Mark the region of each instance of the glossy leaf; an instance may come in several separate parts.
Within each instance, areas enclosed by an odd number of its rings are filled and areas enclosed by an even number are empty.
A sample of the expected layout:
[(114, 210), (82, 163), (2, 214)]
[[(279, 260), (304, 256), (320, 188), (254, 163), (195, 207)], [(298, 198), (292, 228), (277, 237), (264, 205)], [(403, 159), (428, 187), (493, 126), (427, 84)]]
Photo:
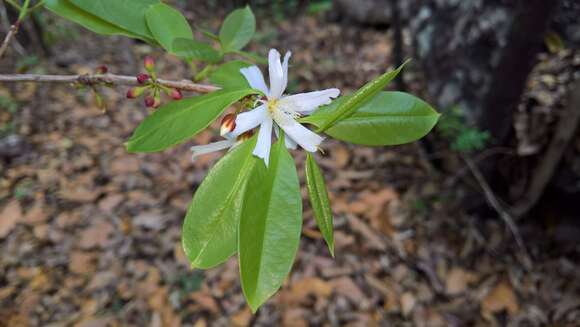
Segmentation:
[(160, 0), (125, 0), (121, 1), (117, 0), (68, 0), (73, 4), (79, 8), (116, 26), (135, 34), (150, 39), (154, 39), (146, 23), (145, 14), (151, 5), (159, 4)]
[(209, 77), (210, 82), (225, 89), (246, 89), (251, 87), (245, 78), (240, 72), (241, 68), (252, 66), (248, 63), (243, 61), (234, 60), (226, 63), (222, 65), (214, 71), (212, 73)]
[(157, 42), (162, 45), (164, 49), (171, 53), (175, 53), (173, 41), (178, 38), (189, 40), (193, 40), (193, 33), (185, 17), (177, 10), (163, 3), (160, 3), (155, 5), (150, 6), (145, 15), (147, 24), (148, 27)]
[(242, 203), (246, 190), (247, 181), (253, 170), (260, 160), (252, 154), (256, 141), (256, 137), (253, 138), (239, 145), (221, 159), (210, 171), (197, 190), (189, 207), (184, 223), (182, 233), (182, 242), (184, 250), (193, 268), (209, 269), (225, 261), (237, 251), (238, 226), (242, 210)]
[(202, 42), (190, 39), (178, 38), (173, 41), (173, 53), (178, 56), (182, 58), (188, 58), (210, 63), (216, 63), (222, 60), (223, 56), (209, 44)]
[(137, 35), (110, 23), (86, 12), (75, 6), (68, 0), (45, 0), (45, 7), (54, 13), (64, 18), (74, 22), (95, 33), (105, 35), (122, 35), (134, 38), (141, 38), (141, 36)]
[(326, 242), (331, 255), (334, 256), (333, 218), (332, 211), (324, 178), (321, 171), (312, 154), (307, 152), (305, 167), (306, 182), (311, 205), (314, 213), (314, 217), (319, 229), (323, 236)]
[(250, 41), (254, 34), (256, 25), (255, 18), (249, 6), (235, 10), (226, 17), (220, 30), (219, 35), (220, 42), (224, 51), (227, 52), (239, 50), (245, 46)]
[[(385, 145), (397, 145), (412, 142), (426, 135), (435, 125), (440, 115), (428, 104), (413, 95), (402, 92), (382, 92), (364, 104), (352, 116), (340, 121), (324, 132), (334, 138), (357, 144), (376, 146)], [(345, 96), (320, 109), (312, 115), (301, 119), (302, 122), (310, 123), (316, 126), (322, 126), (330, 117), (335, 115), (335, 111), (341, 107), (341, 103), (349, 100), (349, 96)]]
[(302, 222), (302, 202), (298, 177), (293, 159), (287, 150), (283, 138), (272, 146), (269, 167), (262, 162), (255, 167), (248, 182), (246, 195), (243, 206), (239, 229), (239, 257), (242, 288), (247, 301), (254, 313), (264, 302), (278, 290), (291, 269), (299, 244)]
[(371, 99), (382, 90), (384, 89), (386, 85), (396, 77), (406, 64), (409, 61), (407, 61), (394, 71), (388, 72), (369, 82), (357, 91), (345, 101), (341, 102), (340, 106), (333, 112), (333, 114), (326, 117), (326, 121), (322, 122), (318, 129), (319, 132), (323, 132), (332, 126), (337, 122), (350, 116), (356, 112), (363, 104)]
[(204, 129), (212, 122), (222, 114), (225, 109), (245, 96), (256, 92), (249, 89), (243, 90), (220, 90), (206, 95), (193, 97), (177, 101), (171, 102), (161, 107), (143, 121), (137, 128), (129, 140), (126, 145), (129, 152), (152, 152), (161, 151), (169, 147), (182, 142), (190, 138)]

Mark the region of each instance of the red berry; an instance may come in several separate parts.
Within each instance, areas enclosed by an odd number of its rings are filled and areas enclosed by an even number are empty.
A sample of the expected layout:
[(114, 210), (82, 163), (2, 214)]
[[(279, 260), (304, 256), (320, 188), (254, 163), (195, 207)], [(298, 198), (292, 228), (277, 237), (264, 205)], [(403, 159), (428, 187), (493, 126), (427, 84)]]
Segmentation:
[(98, 74), (106, 74), (108, 71), (108, 67), (104, 65), (100, 65), (102, 66), (97, 67), (96, 72)]
[(179, 100), (183, 98), (182, 92), (178, 89), (172, 89), (170, 96), (175, 100)]
[(137, 90), (134, 88), (132, 88), (127, 91), (126, 97), (130, 99), (135, 99), (137, 96)]
[(146, 56), (144, 60), (144, 66), (146, 70), (150, 72), (154, 70), (154, 67), (155, 63), (153, 58), (149, 56)]
[(137, 75), (137, 80), (139, 84), (143, 84), (150, 79), (150, 75), (143, 73), (141, 73)]
[(155, 98), (151, 96), (147, 96), (144, 98), (144, 102), (146, 106), (147, 107), (154, 107), (155, 103)]

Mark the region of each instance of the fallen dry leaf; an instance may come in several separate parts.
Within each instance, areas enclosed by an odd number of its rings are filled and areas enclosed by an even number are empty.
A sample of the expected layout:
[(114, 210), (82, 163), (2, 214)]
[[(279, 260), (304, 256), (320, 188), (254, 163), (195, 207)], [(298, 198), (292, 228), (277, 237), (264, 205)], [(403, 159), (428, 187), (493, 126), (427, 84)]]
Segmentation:
[(502, 280), (495, 286), (483, 300), (481, 304), (481, 309), (483, 317), (490, 317), (494, 314), (505, 310), (511, 316), (513, 316), (519, 312), (519, 304), (515, 293), (511, 284), (507, 280)]
[(13, 229), (16, 225), (18, 221), (22, 219), (22, 210), (20, 204), (17, 200), (12, 200), (3, 209), (0, 214), (0, 239), (6, 237)]
[(478, 278), (472, 273), (468, 272), (463, 269), (457, 267), (453, 267), (449, 272), (446, 279), (446, 290), (447, 294), (452, 295), (457, 295), (463, 293), (467, 288), (469, 284), (475, 282)]

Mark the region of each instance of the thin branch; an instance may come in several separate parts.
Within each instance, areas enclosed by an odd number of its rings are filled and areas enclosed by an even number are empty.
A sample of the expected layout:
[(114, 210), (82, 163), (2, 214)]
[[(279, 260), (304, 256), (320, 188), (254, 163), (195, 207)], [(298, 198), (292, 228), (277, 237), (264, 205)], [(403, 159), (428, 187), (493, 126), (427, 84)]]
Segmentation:
[[(25, 82), (48, 83), (76, 83), (84, 85), (113, 85), (136, 86), (140, 85), (136, 77), (132, 76), (117, 75), (111, 74), (103, 74), (65, 75), (48, 75), (26, 74), (0, 74), (0, 82)], [(211, 85), (193, 83), (187, 80), (179, 81), (175, 81), (160, 79), (156, 79), (157, 83), (163, 86), (171, 88), (199, 93), (209, 93), (218, 90), (218, 87)]]
[(14, 37), (18, 31), (20, 23), (20, 21), (16, 21), (10, 28), (3, 41), (0, 47), (0, 58), (2, 57), (8, 46), (10, 42)]
[(477, 166), (472, 159), (464, 155), (462, 155), (463, 160), (465, 161), (471, 172), (483, 190), (487, 201), (492, 208), (496, 211), (505, 223), (512, 234), (518, 246), (522, 251), (527, 262), (527, 263), (531, 264), (531, 260), (522, 238), (516, 225), (509, 212), (502, 206)]

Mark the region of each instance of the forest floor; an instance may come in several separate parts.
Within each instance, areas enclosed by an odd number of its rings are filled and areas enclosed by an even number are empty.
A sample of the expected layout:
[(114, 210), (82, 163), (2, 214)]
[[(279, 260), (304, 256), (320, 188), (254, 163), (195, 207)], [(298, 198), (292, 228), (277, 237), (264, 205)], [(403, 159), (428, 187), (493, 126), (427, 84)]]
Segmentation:
[[(0, 111), (0, 122), (13, 122), (12, 143), (3, 145), (17, 150), (2, 152), (0, 186), (0, 326), (310, 326), (537, 326), (542, 325), (571, 326), (580, 321), (580, 268), (578, 244), (555, 241), (550, 228), (523, 233), (529, 259), (517, 245), (504, 223), (492, 212), (485, 218), (470, 217), (459, 205), (457, 194), (478, 184), (469, 183), (469, 172), (452, 152), (441, 153), (458, 168), (452, 174), (435, 171), (417, 144), (375, 148), (356, 146), (330, 140), (324, 144), (325, 154), (320, 156), (335, 213), (336, 258), (330, 257), (306, 201), (301, 246), (290, 277), (280, 291), (253, 316), (242, 298), (236, 258), (208, 272), (190, 269), (181, 249), (180, 234), (183, 217), (196, 187), (221, 154), (208, 155), (192, 163), (188, 147), (218, 139), (217, 129), (203, 132), (192, 141), (159, 154), (128, 154), (122, 144), (149, 111), (139, 102), (126, 100), (124, 89), (103, 89), (107, 112), (98, 108), (90, 91), (78, 91), (66, 85), (1, 84), (0, 95), (13, 100), (17, 111)], [(305, 16), (261, 25), (253, 48), (263, 54), (270, 47), (293, 51), (290, 70), (291, 90), (313, 90), (336, 86), (346, 94), (392, 66), (392, 44), (385, 31), (327, 22), (320, 17)], [(33, 70), (49, 73), (70, 74), (89, 72), (104, 63), (112, 73), (136, 74), (144, 55), (153, 52), (165, 79), (187, 77), (188, 67), (170, 56), (123, 38), (101, 38), (76, 28), (52, 46), (54, 55), (42, 60)], [(406, 77), (412, 92), (420, 95), (420, 81), (412, 68)], [(303, 180), (303, 153), (294, 153)], [(13, 66), (1, 65), (2, 72), (14, 72)]]

